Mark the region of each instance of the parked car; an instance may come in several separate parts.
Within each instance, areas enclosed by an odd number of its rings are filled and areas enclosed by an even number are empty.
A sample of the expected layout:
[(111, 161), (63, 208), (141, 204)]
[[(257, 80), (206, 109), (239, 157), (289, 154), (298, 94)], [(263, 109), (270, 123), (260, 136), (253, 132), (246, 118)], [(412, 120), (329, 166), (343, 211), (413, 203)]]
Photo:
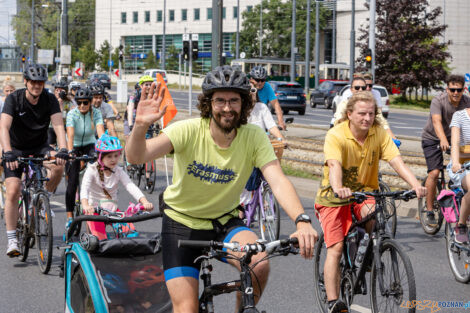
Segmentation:
[(336, 95), (344, 86), (349, 83), (342, 81), (323, 81), (318, 87), (318, 88), (313, 90), (310, 95), (310, 105), (313, 109), (319, 104), (323, 104), (329, 110), (332, 106), (332, 100)]
[[(298, 82), (268, 81), (273, 89), (277, 97), (282, 110), (284, 114), (288, 114), (289, 110), (296, 111), (301, 115), (305, 115), (306, 105), (306, 96), (302, 87)], [(268, 104), (268, 106), (272, 113), (274, 113), (274, 108)]]
[(105, 88), (111, 89), (111, 81), (108, 75), (104, 73), (94, 73), (89, 76), (87, 84), (89, 85), (93, 82), (96, 81), (100, 82), (103, 86)]
[(149, 69), (144, 72), (144, 75), (148, 75), (152, 77), (155, 81), (157, 76), (157, 72), (158, 73), (162, 75), (165, 82), (165, 83), (169, 82), (167, 80), (167, 74), (166, 70), (158, 69)]
[[(380, 106), (382, 110), (382, 115), (386, 118), (388, 118), (389, 112), (389, 103), (390, 105), (388, 90), (384, 87), (379, 85), (375, 85), (374, 84), (373, 89), (378, 91), (380, 93), (381, 97), (381, 104)], [(342, 96), (344, 92), (345, 91), (350, 88), (350, 85), (348, 84), (341, 89), (334, 98), (332, 102), (333, 113), (334, 112), (336, 112), (336, 108), (338, 104), (342, 101)]]

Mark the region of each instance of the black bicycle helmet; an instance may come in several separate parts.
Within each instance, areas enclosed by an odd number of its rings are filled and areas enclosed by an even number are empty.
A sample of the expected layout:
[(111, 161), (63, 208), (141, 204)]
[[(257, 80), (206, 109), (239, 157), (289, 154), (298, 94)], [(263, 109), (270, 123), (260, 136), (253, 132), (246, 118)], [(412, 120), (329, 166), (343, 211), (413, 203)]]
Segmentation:
[(92, 98), (92, 94), (88, 88), (83, 88), (85, 89), (80, 89), (76, 92), (75, 96), (75, 100), (91, 100)]
[(39, 81), (46, 81), (48, 80), (48, 76), (46, 68), (41, 65), (37, 64), (31, 64), (27, 65), (24, 71), (24, 78), (28, 80)]
[(208, 73), (205, 78), (202, 85), (202, 90), (205, 96), (211, 95), (214, 92), (220, 90), (230, 90), (237, 91), (244, 94), (248, 94), (251, 87), (249, 81), (247, 77), (244, 73), (237, 69), (235, 69), (228, 65), (216, 67), (216, 69)]
[(59, 80), (59, 81), (54, 84), (54, 88), (58, 88), (66, 90), (68, 90), (68, 85), (67, 78), (63, 77)]
[(256, 80), (265, 80), (267, 76), (267, 72), (266, 69), (261, 66), (254, 66), (250, 72), (251, 79), (252, 78)]
[(141, 89), (140, 84), (137, 82), (134, 87), (135, 90), (137, 90)]
[(90, 90), (92, 95), (104, 95), (105, 91), (104, 92), (104, 88), (101, 83), (97, 82), (94, 82), (90, 84), (89, 90)]

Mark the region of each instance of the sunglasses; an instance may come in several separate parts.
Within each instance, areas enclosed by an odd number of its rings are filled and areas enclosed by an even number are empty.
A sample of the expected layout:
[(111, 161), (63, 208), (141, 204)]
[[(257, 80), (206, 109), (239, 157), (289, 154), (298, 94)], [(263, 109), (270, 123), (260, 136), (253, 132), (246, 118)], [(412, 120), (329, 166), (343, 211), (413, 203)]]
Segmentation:
[(353, 86), (354, 90), (358, 91), (359, 90), (365, 91), (367, 87), (368, 86), (354, 86), (354, 88)]
[(367, 88), (372, 88), (373, 86), (373, 84), (367, 84), (367, 86), (366, 84)]
[(86, 106), (89, 105), (89, 101), (77, 101), (77, 106), (81, 106), (82, 105)]
[(463, 91), (463, 88), (449, 88), (450, 92), (453, 93), (457, 92), (460, 93)]
[(267, 80), (263, 79), (255, 79), (256, 82), (264, 82)]

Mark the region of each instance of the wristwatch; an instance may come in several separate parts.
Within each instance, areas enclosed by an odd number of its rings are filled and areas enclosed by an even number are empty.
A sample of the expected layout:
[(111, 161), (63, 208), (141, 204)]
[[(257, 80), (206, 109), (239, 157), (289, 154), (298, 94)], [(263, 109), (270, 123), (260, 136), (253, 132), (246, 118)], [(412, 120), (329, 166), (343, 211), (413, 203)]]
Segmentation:
[(311, 223), (311, 219), (307, 214), (303, 213), (301, 214), (296, 218), (295, 222), (296, 226), (299, 222), (304, 222), (312, 224)]

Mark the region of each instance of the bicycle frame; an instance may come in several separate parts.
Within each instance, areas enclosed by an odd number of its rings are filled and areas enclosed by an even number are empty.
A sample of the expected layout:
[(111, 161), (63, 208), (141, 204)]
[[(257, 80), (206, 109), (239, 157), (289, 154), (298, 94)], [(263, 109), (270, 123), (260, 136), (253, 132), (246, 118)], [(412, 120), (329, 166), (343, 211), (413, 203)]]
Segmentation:
[[(264, 220), (266, 216), (265, 211), (263, 195), (263, 191), (264, 191), (268, 184), (262, 176), (260, 186), (253, 192), (253, 197), (250, 202), (246, 205), (245, 209), (246, 225), (249, 227), (254, 219), (257, 209), (261, 212), (260, 220), (261, 218)], [(269, 205), (272, 215), (275, 215), (273, 202), (274, 202), (272, 195), (269, 199)], [(263, 240), (265, 240), (263, 232), (262, 234)]]

